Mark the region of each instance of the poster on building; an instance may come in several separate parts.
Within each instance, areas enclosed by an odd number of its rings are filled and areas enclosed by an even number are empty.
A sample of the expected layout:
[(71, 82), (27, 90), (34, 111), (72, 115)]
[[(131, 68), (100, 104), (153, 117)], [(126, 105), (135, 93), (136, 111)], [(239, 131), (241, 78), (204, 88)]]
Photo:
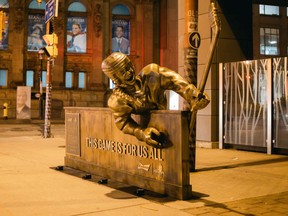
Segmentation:
[(124, 54), (129, 55), (130, 53), (130, 22), (129, 20), (121, 19), (114, 19), (112, 22), (112, 52), (120, 52)]
[(16, 105), (17, 103), (16, 110), (16, 118), (19, 119), (31, 119), (31, 87), (27, 86), (18, 86), (17, 89), (17, 98)]
[(67, 21), (67, 52), (74, 53), (86, 53), (86, 43), (87, 37), (86, 33), (87, 29), (87, 21), (85, 17), (69, 17)]
[(8, 13), (6, 13), (2, 11), (0, 11), (0, 50), (7, 50), (8, 48)]
[(46, 45), (43, 39), (43, 35), (44, 35), (46, 30), (45, 27), (45, 16), (43, 15), (36, 15), (29, 14), (28, 17), (28, 41), (27, 43), (28, 51), (38, 51)]

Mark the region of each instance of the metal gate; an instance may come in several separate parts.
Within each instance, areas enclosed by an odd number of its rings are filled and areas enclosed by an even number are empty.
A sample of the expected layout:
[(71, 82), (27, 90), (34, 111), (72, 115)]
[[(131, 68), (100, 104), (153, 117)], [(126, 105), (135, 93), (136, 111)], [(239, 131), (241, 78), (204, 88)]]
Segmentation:
[(219, 72), (220, 82), (219, 86), (220, 90), (220, 108), (219, 118), (220, 127), (219, 141), (221, 149), (231, 145), (238, 148), (265, 151), (269, 154), (280, 152), (288, 152), (288, 85), (287, 56), (283, 58), (263, 59), (259, 60), (236, 62), (220, 64), (220, 68)]

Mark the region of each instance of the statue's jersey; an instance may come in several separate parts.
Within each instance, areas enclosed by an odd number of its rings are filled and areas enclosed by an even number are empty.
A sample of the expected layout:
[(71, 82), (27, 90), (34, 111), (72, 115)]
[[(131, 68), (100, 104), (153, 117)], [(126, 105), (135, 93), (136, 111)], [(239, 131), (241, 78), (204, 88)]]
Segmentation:
[(150, 64), (144, 67), (140, 73), (136, 78), (139, 91), (133, 93), (133, 95), (129, 95), (123, 91), (119, 88), (115, 88), (113, 92), (108, 101), (108, 106), (112, 109), (113, 113), (117, 127), (125, 133), (133, 134), (134, 129), (138, 126), (136, 122), (131, 118), (131, 114), (140, 114), (147, 113), (151, 110), (166, 109), (167, 107), (167, 100), (165, 94), (165, 90), (172, 90), (181, 95), (189, 104), (197, 95), (196, 88), (194, 85), (190, 84), (177, 73), (167, 68), (160, 66), (156, 64)]

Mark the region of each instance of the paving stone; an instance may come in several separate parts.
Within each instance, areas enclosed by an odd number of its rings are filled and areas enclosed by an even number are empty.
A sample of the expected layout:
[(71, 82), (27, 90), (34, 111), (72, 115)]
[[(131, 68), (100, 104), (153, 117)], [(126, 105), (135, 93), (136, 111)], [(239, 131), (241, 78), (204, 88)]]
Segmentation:
[(211, 212), (221, 214), (222, 213), (229, 212), (229, 209), (225, 208), (217, 207), (216, 208), (212, 208), (211, 211)]
[(260, 206), (255, 206), (255, 207), (247, 209), (248, 214), (249, 213), (258, 215), (269, 212), (269, 210), (265, 208), (263, 208)]
[[(44, 216), (53, 215), (57, 216), (68, 215), (82, 215), (86, 214), (106, 216), (135, 215), (139, 212), (144, 216), (164, 215), (169, 216), (217, 216), (288, 216), (288, 185), (285, 177), (276, 187), (270, 184), (261, 185), (261, 191), (252, 187), (247, 195), (242, 187), (246, 188), (247, 181), (234, 183), (235, 179), (230, 176), (241, 175), (234, 170), (242, 172), (239, 168), (233, 168), (233, 173), (230, 168), (198, 172), (191, 174), (193, 188), (199, 194), (199, 199), (180, 201), (162, 198), (152, 198), (147, 196), (139, 197), (129, 194), (129, 200), (112, 197), (120, 191), (101, 185), (93, 185), (91, 181), (86, 182), (57, 171), (52, 170), (47, 168), (52, 166), (63, 165), (63, 161), (65, 141), (64, 125), (52, 124), (52, 132), (55, 138), (43, 139), (36, 135), (42, 127), (43, 121), (38, 121), (30, 125), (14, 123), (8, 124), (0, 124), (0, 151), (2, 156), (0, 166), (1, 175), (0, 182), (0, 195), (6, 199), (0, 199), (0, 216), (12, 215), (17, 216), (39, 215)], [(201, 154), (206, 154), (202, 161), (208, 160), (208, 166), (217, 164), (211, 160), (217, 158), (219, 167), (223, 165), (228, 150), (202, 150)], [(282, 158), (287, 156), (258, 154), (246, 152), (240, 152), (244, 156), (239, 157), (239, 151), (229, 151), (231, 155), (237, 154), (237, 158), (244, 158), (249, 162), (257, 161), (256, 157), (261, 157), (260, 161), (267, 160), (264, 158)], [(248, 169), (249, 181), (254, 181), (258, 184), (259, 179), (255, 167), (251, 170), (251, 166), (241, 166), (242, 171)], [(270, 175), (272, 180), (278, 179), (280, 173), (266, 172), (268, 164), (260, 164), (257, 168), (265, 168), (265, 178)], [(287, 173), (287, 165), (273, 161), (273, 165), (283, 169), (282, 173)], [(53, 196), (52, 191), (62, 191), (62, 196)], [(249, 154), (253, 155), (249, 160), (245, 157)], [(203, 185), (193, 183), (195, 179)], [(19, 181), (21, 176), (27, 181)], [(229, 201), (232, 193), (234, 201)], [(30, 200), (31, 208), (26, 207)], [(53, 174), (53, 181), (48, 181)], [(209, 179), (213, 179), (213, 182), (209, 184)], [(21, 186), (16, 190), (15, 185)], [(54, 214), (57, 209), (58, 214)], [(13, 178), (9, 177), (13, 174)], [(233, 187), (237, 187), (234, 191)]]
[(197, 216), (219, 216), (219, 214), (210, 212), (211, 213), (207, 212), (209, 213), (200, 214)]
[(274, 210), (276, 211), (274, 212), (285, 213), (286, 213), (287, 216), (288, 214), (288, 209), (286, 208), (281, 207), (279, 206), (275, 206)]
[(186, 209), (185, 212), (197, 215), (208, 213), (208, 212), (207, 208), (201, 207), (199, 208)]
[(230, 212), (232, 211), (220, 214), (222, 216), (241, 216), (239, 215), (243, 216), (243, 213), (238, 212), (240, 213), (236, 212)]

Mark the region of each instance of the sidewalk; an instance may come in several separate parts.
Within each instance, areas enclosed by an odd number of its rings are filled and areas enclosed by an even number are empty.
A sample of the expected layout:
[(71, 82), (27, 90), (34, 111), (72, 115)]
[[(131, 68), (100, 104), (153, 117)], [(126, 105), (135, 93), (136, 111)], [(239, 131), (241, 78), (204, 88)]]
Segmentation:
[(69, 170), (65, 167), (63, 171), (57, 171), (53, 168), (64, 164), (65, 146), (65, 133), (63, 124), (52, 124), (51, 130), (54, 137), (46, 139), (41, 137), (42, 123), (24, 124), (4, 124), (0, 122), (0, 216), (46, 216), (50, 215), (57, 216), (109, 216), (113, 215), (122, 216), (133, 215), (146, 216), (163, 215), (167, 216), (218, 215), (288, 215), (288, 157), (279, 155), (268, 155), (261, 153), (231, 150), (205, 149), (198, 148), (196, 154), (197, 172), (191, 173), (190, 179), (194, 198), (187, 201), (176, 200), (147, 191), (143, 197), (136, 196), (136, 188), (109, 180), (107, 185), (98, 184), (95, 177), (90, 180), (84, 180), (80, 177), (68, 174)]

